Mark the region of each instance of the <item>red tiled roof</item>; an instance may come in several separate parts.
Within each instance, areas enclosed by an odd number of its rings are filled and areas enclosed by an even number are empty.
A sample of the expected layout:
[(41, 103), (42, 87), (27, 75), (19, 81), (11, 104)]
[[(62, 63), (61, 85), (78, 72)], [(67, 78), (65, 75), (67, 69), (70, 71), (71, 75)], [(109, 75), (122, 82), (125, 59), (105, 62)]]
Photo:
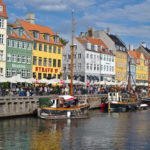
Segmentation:
[(88, 39), (86, 40), (89, 40), (91, 44), (101, 46), (104, 48), (107, 48), (107, 45), (100, 39), (93, 38), (89, 37), (85, 37)]
[[(33, 40), (46, 43), (54, 44), (63, 46), (63, 44), (61, 43), (56, 43), (53, 38), (50, 38), (50, 41), (48, 41), (44, 40), (44, 38), (41, 34), (46, 33), (50, 35), (50, 37), (54, 36), (55, 35), (51, 28), (49, 27), (44, 26), (35, 24), (32, 24), (28, 22), (21, 20), (17, 19), (19, 20), (17, 20), (28, 34)], [(38, 31), (40, 33), (39, 39), (34, 38), (32, 34), (31, 35), (31, 31)]]
[(8, 18), (7, 14), (6, 7), (2, 0), (0, 0), (0, 5), (4, 6), (3, 7), (3, 11), (1, 13), (0, 11), (0, 16), (3, 17)]
[(31, 41), (24, 33), (22, 37), (18, 36), (14, 31), (12, 35), (11, 34), (7, 34), (8, 36), (8, 37), (20, 39), (25, 40)]

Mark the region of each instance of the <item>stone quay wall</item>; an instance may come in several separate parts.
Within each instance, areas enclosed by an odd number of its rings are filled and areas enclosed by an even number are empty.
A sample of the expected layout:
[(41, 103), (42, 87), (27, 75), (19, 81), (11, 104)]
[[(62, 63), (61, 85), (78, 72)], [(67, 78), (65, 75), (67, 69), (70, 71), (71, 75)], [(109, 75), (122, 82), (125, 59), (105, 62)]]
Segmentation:
[[(39, 105), (39, 98), (44, 97), (49, 97), (53, 98), (58, 96), (55, 95), (50, 95), (52, 96), (41, 96), (23, 97), (0, 97), (0, 118), (4, 117), (19, 116), (33, 114), (37, 109)], [(107, 95), (77, 95), (74, 97), (78, 97), (79, 100), (83, 100), (87, 99), (89, 101), (90, 105), (90, 109), (98, 108), (100, 105), (102, 99), (106, 99), (107, 97)]]

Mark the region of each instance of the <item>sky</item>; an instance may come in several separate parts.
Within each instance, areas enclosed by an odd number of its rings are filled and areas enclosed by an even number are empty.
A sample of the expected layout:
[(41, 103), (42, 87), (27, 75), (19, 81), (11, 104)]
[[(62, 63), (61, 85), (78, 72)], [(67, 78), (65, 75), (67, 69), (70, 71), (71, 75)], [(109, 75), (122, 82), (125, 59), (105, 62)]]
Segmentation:
[(54, 32), (59, 32), (61, 37), (67, 40), (71, 39), (71, 33), (72, 27), (71, 23), (72, 19), (72, 10), (74, 10), (74, 25), (75, 35), (78, 36), (82, 32), (86, 32), (88, 27), (92, 27), (96, 30), (102, 30), (106, 31), (109, 26), (111, 34), (119, 35), (121, 40), (125, 43), (128, 49), (130, 43), (133, 44), (133, 47), (136, 48), (141, 45), (142, 42), (145, 42), (148, 48), (150, 48), (150, 0), (2, 0), (6, 4), (8, 17), (9, 17), (8, 22), (14, 23), (16, 19), (21, 19), (25, 20), (26, 13), (29, 12), (35, 13), (35, 23), (38, 24), (51, 27)]

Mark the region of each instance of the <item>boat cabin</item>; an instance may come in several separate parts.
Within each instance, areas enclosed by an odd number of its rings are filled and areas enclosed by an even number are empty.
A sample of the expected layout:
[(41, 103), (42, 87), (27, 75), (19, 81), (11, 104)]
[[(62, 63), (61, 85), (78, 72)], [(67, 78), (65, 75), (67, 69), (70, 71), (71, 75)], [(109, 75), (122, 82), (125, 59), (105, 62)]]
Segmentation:
[(108, 101), (121, 102), (122, 102), (122, 97), (120, 93), (118, 92), (109, 92), (108, 95)]

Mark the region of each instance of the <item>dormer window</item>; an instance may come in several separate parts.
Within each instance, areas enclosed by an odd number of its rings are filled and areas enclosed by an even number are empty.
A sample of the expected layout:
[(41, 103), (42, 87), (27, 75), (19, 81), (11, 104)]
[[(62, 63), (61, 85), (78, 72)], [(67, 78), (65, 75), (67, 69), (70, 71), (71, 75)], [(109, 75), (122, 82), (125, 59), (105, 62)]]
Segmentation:
[(8, 26), (7, 29), (7, 33), (12, 35), (13, 27), (12, 26)]
[(19, 29), (19, 36), (22, 37), (23, 35), (23, 29)]
[(59, 43), (59, 36), (55, 36), (54, 39), (56, 43)]
[(0, 5), (0, 12), (3, 12), (3, 7), (4, 6)]
[(49, 34), (44, 34), (44, 40), (49, 41)]
[(33, 37), (37, 39), (39, 39), (39, 32), (38, 31), (34, 31), (33, 33)]

